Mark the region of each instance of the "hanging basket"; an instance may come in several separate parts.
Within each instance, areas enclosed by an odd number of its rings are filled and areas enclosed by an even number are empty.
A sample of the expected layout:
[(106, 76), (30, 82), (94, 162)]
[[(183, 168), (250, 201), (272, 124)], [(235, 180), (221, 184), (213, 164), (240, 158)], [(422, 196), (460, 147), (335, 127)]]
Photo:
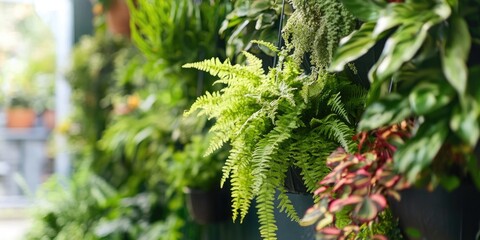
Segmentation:
[(294, 167), (290, 167), (287, 172), (284, 184), (284, 186), (288, 193), (301, 194), (309, 194), (307, 188), (304, 183), (303, 179), (301, 175), (301, 170), (298, 168)]
[(472, 240), (477, 239), (480, 228), (480, 193), (473, 184), (463, 184), (458, 188), (451, 192), (439, 187), (432, 192), (425, 189), (413, 188), (405, 190), (401, 192), (401, 202), (390, 201), (390, 207), (395, 216), (399, 217), (399, 224), (405, 238), (412, 240), (418, 240), (422, 239), (431, 240)]

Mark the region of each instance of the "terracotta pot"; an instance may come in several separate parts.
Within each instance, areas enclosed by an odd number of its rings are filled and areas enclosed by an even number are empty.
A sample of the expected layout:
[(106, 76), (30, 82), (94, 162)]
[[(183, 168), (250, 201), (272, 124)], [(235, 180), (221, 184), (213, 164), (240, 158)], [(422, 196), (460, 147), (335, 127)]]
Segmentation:
[(51, 110), (45, 110), (43, 114), (43, 125), (48, 129), (52, 130), (55, 126), (55, 111)]
[(129, 23), (130, 19), (130, 15), (127, 3), (125, 2), (128, 0), (112, 0), (108, 8), (106, 15), (106, 21), (108, 29), (111, 33), (128, 37), (130, 36), (130, 27)]
[(12, 108), (14, 109), (7, 109), (6, 115), (7, 119), (7, 127), (12, 128), (29, 128), (34, 126), (36, 118), (36, 114), (34, 110), (32, 109), (16, 108)]

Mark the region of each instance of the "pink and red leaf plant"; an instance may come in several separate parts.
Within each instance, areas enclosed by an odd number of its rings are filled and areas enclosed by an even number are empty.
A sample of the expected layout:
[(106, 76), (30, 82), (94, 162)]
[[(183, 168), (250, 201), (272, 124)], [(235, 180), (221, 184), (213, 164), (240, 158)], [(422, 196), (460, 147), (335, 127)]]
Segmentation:
[[(317, 239), (349, 239), (357, 234), (362, 226), (374, 223), (378, 219), (378, 214), (388, 207), (387, 196), (399, 200), (399, 191), (409, 187), (407, 181), (393, 169), (393, 155), (397, 147), (410, 137), (412, 122), (406, 122), (368, 132), (363, 132), (355, 136), (355, 140), (359, 142), (357, 152), (347, 153), (342, 147), (336, 150), (327, 158), (327, 165), (333, 170), (319, 182), (319, 187), (314, 193), (318, 199), (317, 203), (307, 210), (300, 224), (304, 226), (316, 224)], [(341, 211), (347, 211), (351, 222), (346, 226), (337, 227), (335, 215)], [(387, 239), (381, 235), (373, 235), (371, 239)]]

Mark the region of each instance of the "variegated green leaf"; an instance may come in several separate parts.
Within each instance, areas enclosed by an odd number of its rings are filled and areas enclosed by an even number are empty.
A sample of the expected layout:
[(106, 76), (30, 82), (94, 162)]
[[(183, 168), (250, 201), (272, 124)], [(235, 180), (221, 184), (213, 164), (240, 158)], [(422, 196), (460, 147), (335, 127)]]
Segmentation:
[(457, 16), (455, 16), (450, 19), (447, 35), (447, 39), (442, 56), (443, 71), (449, 83), (458, 91), (460, 95), (464, 95), (467, 85), (467, 73), (468, 71), (466, 63), (470, 50), (471, 42), (471, 38), (467, 24), (464, 19)]
[(373, 21), (377, 20), (379, 13), (379, 12), (386, 4), (379, 1), (367, 0), (342, 0), (343, 5), (356, 17), (364, 22)]
[(394, 163), (397, 170), (401, 173), (405, 175), (409, 183), (415, 182), (418, 175), (425, 167), (429, 166), (445, 141), (449, 131), (448, 124), (448, 120), (443, 118), (438, 119), (430, 119), (421, 124), (415, 136), (408, 140), (405, 145), (399, 146), (394, 155)]
[(384, 126), (393, 124), (398, 123), (412, 115), (412, 111), (409, 105), (408, 98), (407, 98), (396, 93), (392, 93), (381, 100), (374, 103), (367, 107), (358, 126), (358, 131), (363, 131), (375, 129)]
[(472, 147), (473, 149), (476, 145), (480, 136), (480, 128), (478, 119), (480, 114), (479, 106), (475, 100), (471, 98), (466, 98), (464, 102), (463, 106), (459, 105), (455, 107), (452, 116), (450, 120), (450, 126), (453, 132), (461, 139)]
[(371, 70), (372, 74), (381, 81), (388, 78), (402, 66), (406, 61), (411, 60), (423, 43), (431, 26), (432, 23), (414, 22), (409, 24), (401, 26), (387, 41), (379, 61), (374, 66)]
[(424, 115), (435, 111), (451, 102), (455, 95), (454, 90), (449, 86), (440, 82), (434, 83), (421, 83), (414, 88), (409, 96), (409, 100), (411, 108), (417, 115)]
[(350, 62), (358, 58), (368, 52), (368, 50), (376, 43), (376, 38), (372, 37), (372, 33), (375, 26), (375, 22), (370, 22), (363, 24), (359, 30), (353, 32), (349, 35), (344, 38), (340, 41), (340, 45), (335, 54), (332, 60), (330, 67), (330, 71), (342, 71), (345, 65)]

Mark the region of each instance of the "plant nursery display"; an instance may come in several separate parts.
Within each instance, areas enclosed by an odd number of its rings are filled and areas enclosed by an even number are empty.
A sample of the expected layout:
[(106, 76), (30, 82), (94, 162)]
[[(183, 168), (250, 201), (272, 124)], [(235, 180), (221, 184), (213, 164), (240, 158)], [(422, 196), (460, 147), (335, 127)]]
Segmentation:
[[(99, 24), (94, 35), (83, 38), (73, 51), (72, 64), (68, 77), (73, 89), (72, 99), (76, 110), (67, 132), (74, 146), (75, 172), (65, 188), (56, 183), (45, 190), (58, 193), (41, 198), (51, 203), (38, 209), (30, 239), (59, 238), (67, 235), (81, 239), (210, 240), (223, 239), (229, 231), (238, 239), (248, 235), (265, 240), (285, 240), (281, 228), (291, 229), (294, 224), (283, 225), (282, 216), (298, 223), (306, 233), (297, 238), (338, 239), (428, 239), (445, 240), (478, 238), (480, 219), (480, 166), (478, 141), (480, 137), (480, 63), (480, 0), (198, 0), (128, 0), (129, 20), (128, 38), (111, 34)], [(254, 218), (254, 223), (245, 236), (237, 226)], [(116, 1), (98, 0), (108, 10)], [(295, 201), (302, 196), (310, 201), (302, 206)], [(298, 215), (311, 205), (303, 216)]]

